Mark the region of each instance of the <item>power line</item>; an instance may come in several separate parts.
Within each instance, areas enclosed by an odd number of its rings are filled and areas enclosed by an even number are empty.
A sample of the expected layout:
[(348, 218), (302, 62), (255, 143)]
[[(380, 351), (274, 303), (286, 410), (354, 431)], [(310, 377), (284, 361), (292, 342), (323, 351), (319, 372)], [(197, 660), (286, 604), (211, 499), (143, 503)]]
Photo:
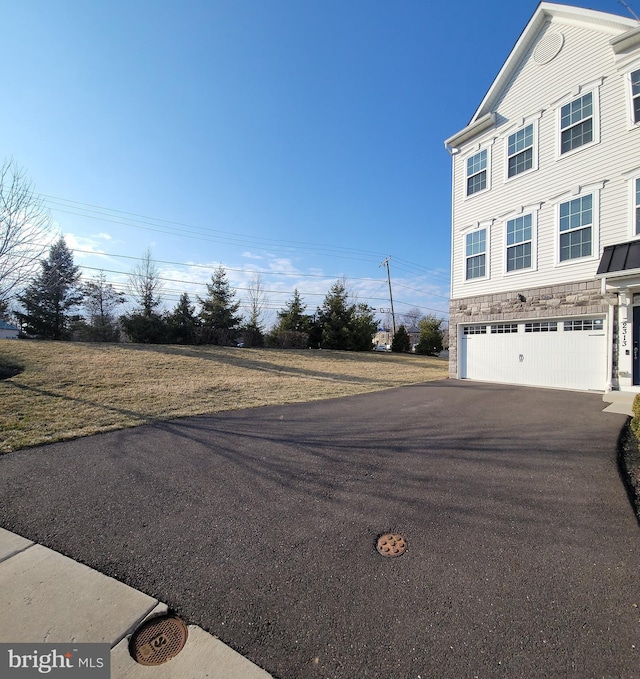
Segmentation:
[[(225, 270), (243, 273), (300, 277), (327, 279), (338, 279), (343, 277), (340, 275), (307, 274), (295, 272), (285, 272), (260, 269), (243, 269), (231, 267), (224, 265)], [(68, 249), (75, 253), (85, 254), (141, 261), (145, 258), (128, 255), (124, 255), (73, 248)], [(215, 270), (216, 266), (165, 260), (159, 260), (154, 258), (154, 262), (161, 264), (198, 268), (209, 270)], [(377, 283), (380, 279), (365, 277), (347, 277), (349, 281), (364, 281)]]
[[(194, 239), (236, 245), (260, 247), (280, 247), (285, 246), (291, 249), (303, 250), (313, 254), (365, 261), (379, 260), (380, 253), (361, 249), (307, 242), (242, 235), (234, 234), (218, 229), (206, 228), (172, 220), (157, 218), (135, 213), (45, 194), (39, 194), (51, 208), (64, 213), (111, 223), (172, 235), (180, 234)], [(425, 275), (448, 282), (442, 275), (416, 263), (398, 259), (398, 261)], [(366, 259), (353, 255), (364, 255)]]
[[(191, 286), (207, 286), (209, 283), (162, 277), (157, 277), (160, 282), (178, 283)], [(132, 273), (83, 265), (78, 265), (79, 268), (86, 270), (113, 274), (130, 277)], [(442, 310), (401, 301), (397, 301), (396, 303), (412, 308), (417, 308), (421, 310), (431, 311), (441, 314), (448, 314), (448, 312)], [(131, 294), (131, 287), (128, 283), (121, 281), (108, 281), (113, 285), (124, 290), (127, 294)], [(325, 297), (327, 292), (307, 292), (301, 291), (300, 295), (304, 297)], [(281, 296), (291, 295), (291, 291), (275, 290), (264, 290), (265, 294), (271, 294)], [(171, 293), (177, 296), (173, 299), (178, 299), (183, 291), (166, 290), (161, 292), (161, 296)], [(364, 296), (364, 299), (371, 301), (376, 301), (387, 302), (386, 298)], [(234, 287), (234, 290), (241, 291), (249, 291), (251, 288)], [(282, 307), (278, 306), (274, 309), (279, 309)]]

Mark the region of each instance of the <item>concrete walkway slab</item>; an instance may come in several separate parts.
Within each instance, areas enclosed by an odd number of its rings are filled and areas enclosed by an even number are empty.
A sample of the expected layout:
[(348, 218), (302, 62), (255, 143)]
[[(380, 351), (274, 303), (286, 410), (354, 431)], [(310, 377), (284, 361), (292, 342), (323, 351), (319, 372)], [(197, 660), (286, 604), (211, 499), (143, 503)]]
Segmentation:
[(196, 626), (189, 626), (189, 633), (186, 645), (176, 657), (159, 666), (144, 666), (135, 662), (128, 651), (128, 639), (124, 639), (111, 652), (111, 667), (112, 679), (270, 679), (271, 675), (254, 664), (217, 639)]
[(88, 567), (40, 545), (34, 545), (0, 563), (0, 589), (3, 593), (3, 614), (0, 618), (0, 640), (12, 642), (100, 642), (114, 645), (135, 627), (157, 605), (158, 601)]
[(0, 562), (26, 549), (35, 543), (0, 527)]

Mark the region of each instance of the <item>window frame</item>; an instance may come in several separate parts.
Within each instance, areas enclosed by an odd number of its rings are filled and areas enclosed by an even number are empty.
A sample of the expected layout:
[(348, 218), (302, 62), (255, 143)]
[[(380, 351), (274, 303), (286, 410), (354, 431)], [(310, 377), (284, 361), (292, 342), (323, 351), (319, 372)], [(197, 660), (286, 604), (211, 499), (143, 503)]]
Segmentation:
[[(489, 191), (491, 187), (491, 150), (490, 146), (482, 146), (477, 148), (472, 152), (465, 156), (463, 160), (464, 166), (464, 196), (466, 200)], [(469, 178), (478, 176), (481, 172), (485, 172), (485, 187), (469, 193)], [(484, 153), (485, 155), (485, 167), (478, 172), (468, 175), (469, 162)]]
[[(465, 266), (464, 269), (464, 283), (470, 283), (482, 280), (487, 280), (489, 277), (489, 243), (490, 233), (488, 225), (479, 225), (478, 227), (463, 234), (464, 236), (463, 242)], [(484, 231), (484, 251), (468, 254), (469, 238)], [(469, 260), (480, 256), (484, 256), (484, 274), (476, 276), (469, 277)]]
[[(636, 63), (626, 74), (626, 83), (628, 98), (629, 128), (632, 129), (636, 127), (640, 127), (640, 64)], [(634, 94), (634, 86), (637, 86), (637, 92)], [(634, 81), (634, 75), (635, 74), (636, 78)], [(636, 106), (638, 107), (636, 111)]]
[[(533, 120), (526, 120), (515, 130), (506, 134), (504, 146), (504, 179), (505, 183), (513, 181), (522, 176), (538, 170), (538, 122), (537, 118)], [(532, 127), (531, 137), (531, 145), (513, 154), (509, 153), (510, 138), (525, 130), (529, 127)], [(509, 176), (509, 164), (511, 159), (531, 149), (531, 167)]]
[[(590, 261), (597, 259), (599, 252), (599, 191), (594, 189), (590, 190), (585, 190), (577, 194), (568, 196), (563, 200), (558, 201), (556, 208), (556, 238), (555, 242), (556, 254), (556, 266), (568, 266)], [(583, 199), (590, 195), (592, 200), (591, 207), (591, 222), (589, 226), (582, 225), (561, 231), (561, 222), (562, 218), (561, 213), (563, 205), (569, 204), (579, 199)], [(562, 235), (572, 232), (576, 232), (586, 228), (591, 228), (591, 254), (562, 260), (561, 255), (562, 251), (561, 240)]]
[[(511, 276), (523, 273), (528, 273), (537, 270), (537, 210), (528, 210), (516, 215), (504, 219), (503, 241), (504, 245), (503, 270), (505, 276)], [(508, 269), (509, 259), (509, 250), (527, 243), (531, 244), (530, 256), (531, 260), (530, 266), (510, 270)], [(531, 218), (530, 230), (531, 230), (530, 238), (509, 244), (509, 224), (519, 219), (526, 219), (527, 216)]]
[(600, 318), (577, 318), (575, 319), (567, 319), (563, 321), (563, 332), (604, 332), (604, 319)]
[[(558, 104), (557, 109), (556, 137), (557, 141), (556, 155), (559, 160), (573, 155), (600, 142), (600, 121), (599, 86), (581, 88), (577, 93), (573, 92), (570, 97), (566, 97)], [(587, 118), (587, 116), (563, 128), (562, 125), (562, 109), (569, 106), (591, 94), (591, 112), (590, 116), (592, 123), (591, 129), (592, 137), (590, 141), (581, 144), (566, 151), (562, 150), (563, 142), (562, 144), (563, 132), (576, 127), (584, 122)]]
[(527, 323), (526, 321), (524, 331), (526, 333), (558, 332), (558, 321), (532, 321)]

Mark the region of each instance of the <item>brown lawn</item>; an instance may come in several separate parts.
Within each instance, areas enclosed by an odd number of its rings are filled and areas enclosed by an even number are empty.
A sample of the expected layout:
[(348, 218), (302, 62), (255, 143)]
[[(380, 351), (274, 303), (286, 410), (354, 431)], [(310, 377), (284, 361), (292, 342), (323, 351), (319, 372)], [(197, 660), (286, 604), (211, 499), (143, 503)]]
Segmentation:
[(0, 340), (0, 368), (17, 364), (25, 368), (21, 373), (0, 381), (0, 453), (18, 449), (166, 419), (244, 408), (333, 398), (446, 378), (448, 365), (445, 359), (371, 352), (359, 353), (349, 352), (142, 345), (113, 345), (12, 340)]

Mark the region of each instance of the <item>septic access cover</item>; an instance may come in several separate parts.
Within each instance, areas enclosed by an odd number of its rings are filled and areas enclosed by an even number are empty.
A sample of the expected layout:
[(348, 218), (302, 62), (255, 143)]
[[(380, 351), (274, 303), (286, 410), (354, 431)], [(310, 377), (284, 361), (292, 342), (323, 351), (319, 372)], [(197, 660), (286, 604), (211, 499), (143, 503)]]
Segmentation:
[(188, 634), (187, 625), (177, 617), (169, 615), (153, 618), (144, 623), (134, 632), (129, 643), (129, 650), (132, 657), (140, 664), (150, 666), (159, 665), (169, 661), (182, 650), (186, 642)]
[(381, 555), (389, 557), (394, 557), (402, 555), (406, 549), (406, 542), (403, 536), (398, 534), (386, 533), (379, 537), (377, 544), (377, 550)]

